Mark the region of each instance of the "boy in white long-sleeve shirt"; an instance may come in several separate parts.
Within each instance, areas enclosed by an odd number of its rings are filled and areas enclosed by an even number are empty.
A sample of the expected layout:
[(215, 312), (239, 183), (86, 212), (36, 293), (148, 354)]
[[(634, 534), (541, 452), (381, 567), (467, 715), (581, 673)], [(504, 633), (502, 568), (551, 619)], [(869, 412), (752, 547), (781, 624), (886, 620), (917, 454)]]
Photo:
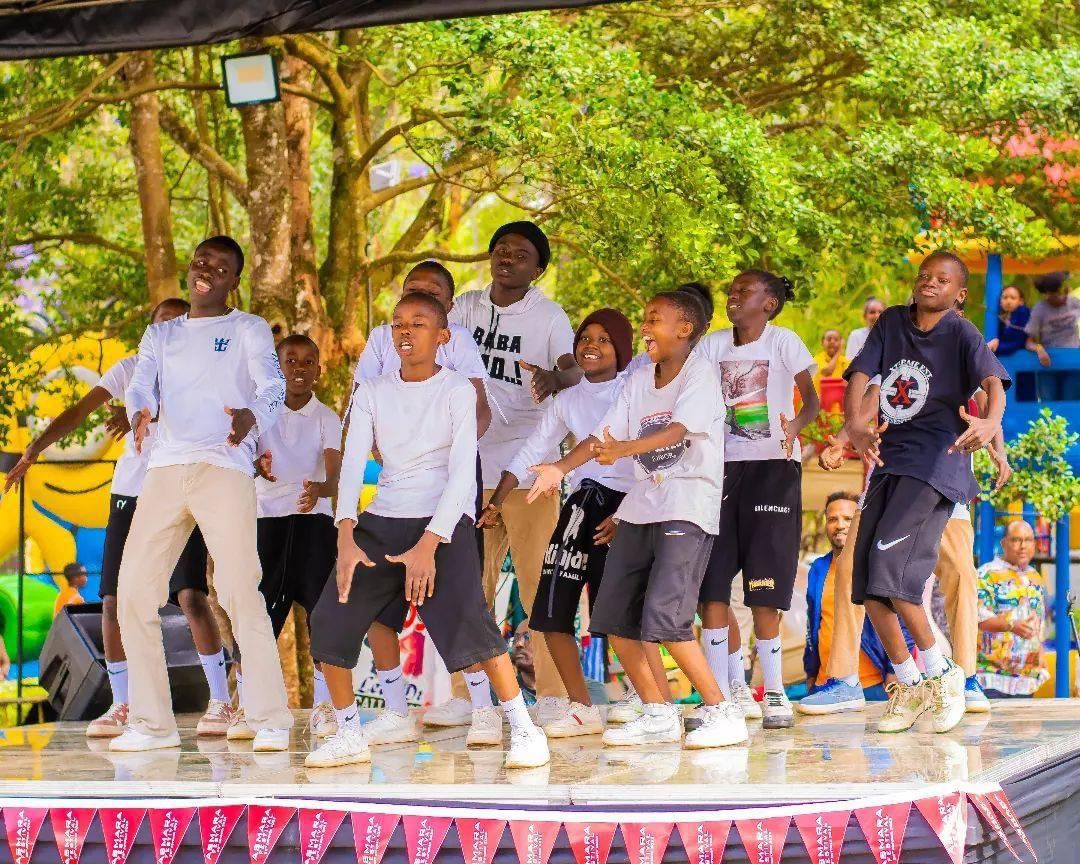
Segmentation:
[(126, 544), (118, 581), (118, 616), (129, 663), (130, 695), (129, 729), (110, 743), (110, 750), (133, 751), (180, 746), (172, 709), (158, 610), (167, 597), (169, 576), (192, 530), (198, 524), (215, 565), (217, 596), (245, 653), (247, 721), (256, 732), (254, 750), (286, 750), (292, 721), (270, 621), (258, 587), (261, 575), (256, 545), (256, 498), (253, 471), (256, 437), (270, 430), (283, 404), (285, 386), (268, 324), (262, 319), (227, 306), (228, 293), (237, 287), (244, 262), (242, 250), (230, 237), (213, 237), (198, 245), (186, 275), (191, 305), (189, 314), (148, 328), (141, 341), (138, 363), (125, 399), (136, 448), (141, 450), (152, 418), (159, 420), (145, 481)]

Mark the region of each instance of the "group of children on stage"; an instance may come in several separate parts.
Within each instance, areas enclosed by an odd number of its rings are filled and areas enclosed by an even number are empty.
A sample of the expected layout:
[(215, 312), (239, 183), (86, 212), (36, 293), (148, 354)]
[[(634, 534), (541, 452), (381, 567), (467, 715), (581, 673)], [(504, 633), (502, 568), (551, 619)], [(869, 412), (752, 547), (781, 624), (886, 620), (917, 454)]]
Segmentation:
[[(7, 480), (15, 483), (43, 450), (112, 398), (126, 402), (108, 428), (129, 440), (116, 470), (102, 579), (105, 644), (114, 704), (86, 733), (111, 737), (114, 751), (178, 746), (157, 612), (172, 593), (188, 616), (210, 685), (211, 703), (197, 731), (252, 739), (255, 750), (287, 750), (291, 723), (275, 640), (294, 601), (308, 611), (316, 681), (309, 768), (366, 762), (370, 745), (418, 740), (420, 731), (407, 706), (397, 636), (413, 603), (455, 681), (455, 699), (424, 714), (428, 725), (469, 725), (469, 745), (502, 744), (504, 717), (511, 727), (506, 767), (535, 767), (549, 761), (547, 739), (600, 733), (610, 746), (683, 741), (687, 748), (720, 747), (748, 740), (746, 719), (760, 717), (766, 729), (793, 725), (781, 674), (780, 617), (792, 602), (801, 530), (800, 431), (818, 415), (814, 360), (796, 333), (771, 323), (793, 293), (788, 280), (757, 269), (739, 273), (726, 293), (730, 329), (707, 333), (714, 308), (708, 289), (696, 282), (651, 297), (643, 311), (643, 354), (633, 357), (634, 332), (626, 316), (612, 308), (594, 311), (574, 330), (562, 309), (533, 286), (551, 258), (548, 240), (536, 224), (516, 221), (497, 230), (490, 243), (491, 285), (456, 297), (453, 277), (442, 264), (425, 260), (408, 272), (390, 324), (373, 329), (357, 368), (345, 426), (313, 393), (321, 371), (317, 344), (304, 335), (288, 335), (275, 346), (266, 321), (226, 305), (243, 269), (243, 252), (231, 238), (211, 237), (197, 248), (186, 277), (191, 300), (159, 304), (135, 357), (123, 361), (32, 444)], [(852, 596), (866, 608), (897, 672), (880, 730), (899, 732), (929, 710), (937, 732), (956, 726), (964, 707), (964, 674), (937, 648), (920, 601), (950, 512), (976, 494), (970, 456), (999, 434), (1008, 377), (975, 328), (955, 312), (966, 296), (966, 268), (950, 253), (936, 252), (921, 264), (911, 304), (886, 309), (849, 367), (844, 440), (873, 466), (853, 547)], [(492, 609), (499, 567), (509, 550), (535, 641), (537, 716), (527, 710)], [(583, 588), (588, 588), (590, 631), (608, 637), (633, 687), (602, 719), (584, 684), (574, 626)], [(766, 686), (763, 703), (755, 702), (744, 680), (741, 635), (729, 610), (732, 581), (741, 572)], [(207, 552), (219, 602), (231, 621), (237, 646), (239, 707), (232, 708), (225, 682), (225, 656), (206, 598)], [(361, 725), (350, 675), (368, 638), (387, 710)], [(692, 729), (671, 699), (659, 647), (663, 645), (702, 697)], [(372, 452), (382, 465), (373, 503), (357, 514), (365, 466)], [(900, 633), (901, 618), (919, 648), (928, 676), (920, 674)], [(987, 416), (970, 416), (961, 407), (981, 387)], [(560, 457), (567, 435), (576, 445)]]

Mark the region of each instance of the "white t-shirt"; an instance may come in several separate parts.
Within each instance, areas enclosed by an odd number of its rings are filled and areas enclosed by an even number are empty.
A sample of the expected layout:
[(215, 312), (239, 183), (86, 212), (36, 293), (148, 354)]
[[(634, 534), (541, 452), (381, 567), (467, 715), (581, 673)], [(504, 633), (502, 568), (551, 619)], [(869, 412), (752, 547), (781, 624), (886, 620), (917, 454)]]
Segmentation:
[[(469, 331), (460, 325), (450, 324), (450, 341), (436, 350), (436, 362), (441, 366), (460, 373), (470, 379), (486, 379), (487, 373), (478, 348)], [(400, 357), (394, 347), (392, 339), (392, 327), (385, 323), (373, 329), (354, 370), (354, 382), (401, 370)]]
[[(130, 420), (144, 407), (158, 419), (156, 439), (148, 461), (148, 468), (201, 463), (237, 470), (253, 477), (256, 440), (271, 429), (283, 403), (286, 388), (269, 325), (260, 317), (234, 309), (222, 316), (191, 319), (186, 315), (148, 327), (141, 340), (137, 366), (124, 398)], [(226, 443), (231, 429), (231, 419), (224, 408), (251, 409), (257, 423), (238, 447)]]
[[(523, 486), (531, 482), (532, 478), (529, 468), (543, 461), (569, 433), (579, 442), (590, 436), (607, 413), (623, 385), (623, 380), (618, 377), (611, 381), (593, 384), (584, 379), (550, 399), (542, 419), (506, 470), (513, 474)], [(623, 459), (610, 466), (604, 466), (592, 459), (570, 474), (570, 479), (575, 489), (583, 480), (590, 479), (618, 492), (628, 492), (635, 480), (632, 460)]]
[[(130, 431), (124, 438), (124, 448), (115, 466), (110, 492), (115, 495), (137, 497), (140, 493), (143, 485), (156, 423), (151, 423), (147, 437), (144, 442), (142, 453), (136, 452), (133, 435)], [(137, 357), (131, 356), (121, 360), (107, 370), (97, 385), (107, 391), (113, 399), (123, 400), (137, 364)]]
[[(573, 353), (574, 331), (564, 310), (535, 287), (529, 289), (520, 301), (504, 307), (492, 305), (489, 288), (467, 292), (457, 297), (449, 315), (451, 323), (461, 325), (470, 333), (481, 354), (488, 378), (486, 388), (491, 405), (493, 422), (479, 443), (484, 488), (494, 488), (506, 467), (541, 420), (545, 406), (533, 401), (531, 393), (531, 375), (519, 366), (522, 360), (544, 369), (554, 369), (560, 356)], [(552, 451), (543, 461), (550, 461), (557, 456)]]
[[(814, 375), (816, 367), (812, 356), (797, 334), (788, 329), (767, 324), (760, 338), (746, 345), (734, 345), (732, 328), (706, 334), (697, 345), (696, 353), (714, 364), (720, 378), (727, 414), (726, 458), (730, 461), (748, 461), (786, 458), (780, 421), (781, 412), (790, 420), (794, 419), (794, 376), (804, 370)], [(796, 439), (791, 458), (801, 460), (801, 447)]]
[(724, 412), (719, 380), (709, 362), (691, 353), (677, 377), (661, 389), (656, 388), (652, 367), (641, 368), (626, 380), (613, 406), (591, 434), (602, 440), (604, 427), (610, 427), (612, 436), (621, 440), (636, 439), (661, 430), (671, 423), (681, 423), (688, 431), (687, 437), (675, 446), (634, 457), (635, 482), (616, 513), (616, 519), (636, 524), (649, 524), (670, 521), (690, 521), (714, 536), (718, 532), (724, 469)]
[[(257, 476), (255, 481), (259, 517), (280, 517), (299, 513), (297, 502), (303, 490), (303, 480), (322, 481), (326, 480), (325, 467), (325, 449), (341, 451), (342, 422), (335, 412), (312, 395), (306, 404), (296, 411), (283, 404), (278, 421), (269, 432), (260, 437), (256, 450), (257, 456), (269, 452), (272, 458), (271, 473), (277, 478), (274, 483)], [(319, 499), (310, 514), (333, 515), (329, 496)]]
[(854, 329), (849, 335), (846, 344), (844, 356), (850, 360), (854, 359), (864, 346), (867, 340), (871, 328), (865, 326)]
[(346, 440), (336, 514), (337, 521), (357, 518), (357, 504), (363, 484), (364, 471), (374, 440), (378, 440), (383, 463), (374, 499), (366, 511), (379, 516), (398, 518), (431, 518), (427, 529), (449, 541), (462, 515), (475, 517), (476, 478), (476, 392), (471, 382), (460, 373), (444, 368), (423, 382), (403, 382), (399, 372), (360, 381), (352, 397), (350, 427)]

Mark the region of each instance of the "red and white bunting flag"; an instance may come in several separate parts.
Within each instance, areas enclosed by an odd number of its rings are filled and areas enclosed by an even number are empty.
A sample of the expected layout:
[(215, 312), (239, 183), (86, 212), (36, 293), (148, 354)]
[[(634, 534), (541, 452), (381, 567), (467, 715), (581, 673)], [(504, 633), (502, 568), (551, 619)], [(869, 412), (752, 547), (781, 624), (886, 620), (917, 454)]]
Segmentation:
[(324, 856), (346, 815), (346, 811), (304, 808), (299, 811), (299, 839), (302, 864), (319, 864)]
[(915, 805), (930, 827), (942, 843), (953, 864), (962, 864), (966, 843), (968, 811), (966, 799), (963, 793), (955, 792), (947, 794), (916, 800)]
[(1034, 861), (1038, 861), (1035, 851), (1019, 821), (1012, 806), (1003, 790), (999, 789), (988, 794), (989, 801), (995, 807), (1021, 839), (1031, 854)]
[(3, 807), (4, 824), (9, 848), (14, 864), (29, 864), (42, 825), (49, 812), (47, 808), (16, 807)]
[(522, 821), (510, 821), (510, 829), (520, 864), (548, 864), (549, 859), (561, 825), (561, 822), (543, 821)]
[(758, 819), (736, 820), (736, 825), (749, 859), (756, 864), (780, 864), (783, 849), (791, 820), (791, 815)]
[(49, 814), (55, 840), (58, 850), (61, 864), (78, 864), (87, 834), (97, 810), (90, 808), (77, 808), (55, 807), (50, 810)]
[(731, 825), (731, 820), (719, 820), (721, 821), (678, 823), (677, 827), (690, 864), (721, 864)]
[(380, 864), (400, 818), (397, 814), (379, 814), (359, 812), (351, 812), (351, 819), (358, 864)]
[(257, 804), (249, 804), (247, 811), (247, 833), (250, 864), (265, 864), (282, 833), (296, 812), (296, 807), (272, 806)]
[(245, 805), (235, 804), (219, 806), (204, 806), (199, 808), (199, 819), (201, 839), (204, 858), (204, 864), (218, 864), (229, 838), (244, 812)]
[(183, 839), (196, 813), (196, 807), (172, 807), (149, 809), (148, 814), (156, 864), (171, 864), (179, 851)]
[(453, 821), (452, 817), (432, 816), (405, 816), (403, 819), (406, 843), (410, 864), (432, 864), (443, 843)]
[(103, 833), (106, 858), (109, 864), (125, 864), (133, 847), (137, 834), (146, 813), (145, 808), (101, 808), (98, 814)]
[(895, 804), (856, 809), (855, 814), (869, 847), (875, 858), (877, 864), (898, 864), (911, 805), (909, 801)]
[(669, 822), (645, 823), (629, 823), (623, 822), (620, 826), (626, 850), (631, 864), (662, 864), (674, 824)]
[(981, 793), (973, 793), (968, 795), (968, 800), (973, 804), (988, 826), (998, 837), (1017, 861), (1022, 860), (1010, 843), (996, 813), (987, 796)]
[(456, 818), (455, 825), (465, 864), (491, 864), (495, 853), (505, 831), (506, 820)]
[(811, 864), (839, 864), (844, 838), (851, 813), (850, 809), (816, 814), (812, 813), (797, 815), (794, 820), (808, 853)]
[(591, 822), (566, 822), (564, 826), (577, 864), (606, 864), (617, 825), (615, 823)]

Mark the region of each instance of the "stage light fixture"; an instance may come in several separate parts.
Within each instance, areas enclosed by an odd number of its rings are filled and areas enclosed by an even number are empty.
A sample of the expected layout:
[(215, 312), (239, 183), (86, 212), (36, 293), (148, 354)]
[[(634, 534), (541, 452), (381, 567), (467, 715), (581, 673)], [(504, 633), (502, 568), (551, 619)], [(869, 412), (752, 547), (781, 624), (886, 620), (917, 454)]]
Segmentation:
[(276, 58), (268, 53), (248, 53), (226, 56), (221, 59), (222, 73), (225, 89), (226, 99), (229, 105), (235, 107), (279, 101), (280, 97), (277, 63)]

